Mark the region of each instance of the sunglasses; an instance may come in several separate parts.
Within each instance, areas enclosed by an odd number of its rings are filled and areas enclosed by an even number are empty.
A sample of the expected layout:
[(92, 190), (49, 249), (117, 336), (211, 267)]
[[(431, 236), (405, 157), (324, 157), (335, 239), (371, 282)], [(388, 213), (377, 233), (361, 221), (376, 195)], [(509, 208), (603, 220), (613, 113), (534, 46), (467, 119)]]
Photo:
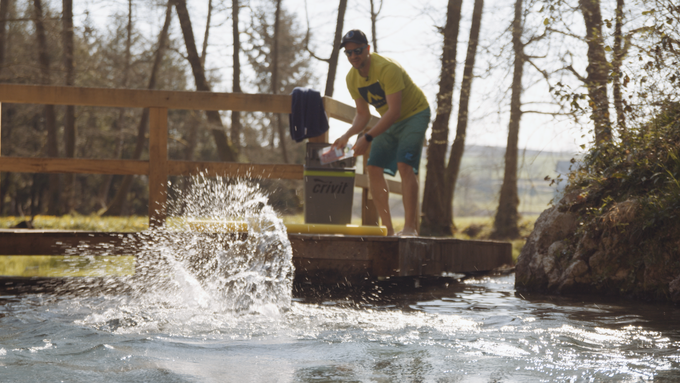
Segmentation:
[(357, 55), (363, 54), (362, 53), (365, 48), (367, 48), (367, 44), (363, 46), (352, 50), (345, 50), (344, 53), (345, 53), (347, 57), (351, 57), (353, 53)]

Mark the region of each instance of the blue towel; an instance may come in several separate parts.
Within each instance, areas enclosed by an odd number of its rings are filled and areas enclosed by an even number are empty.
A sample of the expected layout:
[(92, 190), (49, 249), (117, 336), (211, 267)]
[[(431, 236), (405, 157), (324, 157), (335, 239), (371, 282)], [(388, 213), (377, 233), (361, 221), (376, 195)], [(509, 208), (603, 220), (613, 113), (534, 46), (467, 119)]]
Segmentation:
[(292, 104), (291, 113), (289, 116), (291, 138), (297, 142), (300, 142), (306, 138), (315, 137), (322, 135), (329, 129), (328, 119), (324, 109), (320, 92), (313, 89), (297, 87), (292, 91)]

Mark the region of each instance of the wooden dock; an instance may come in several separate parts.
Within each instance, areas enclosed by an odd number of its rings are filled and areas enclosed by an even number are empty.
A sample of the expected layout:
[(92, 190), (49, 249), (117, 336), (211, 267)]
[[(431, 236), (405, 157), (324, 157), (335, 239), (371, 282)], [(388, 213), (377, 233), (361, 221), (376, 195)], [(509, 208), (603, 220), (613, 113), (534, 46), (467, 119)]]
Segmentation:
[[(389, 237), (300, 234), (288, 234), (293, 250), (296, 283), (329, 284), (347, 283), (358, 284), (394, 277), (438, 277), (453, 274), (488, 272), (512, 263), (511, 244), (507, 242), (485, 241), (422, 237)], [(107, 244), (111, 255), (130, 255), (130, 249), (122, 246), (123, 238), (134, 233), (106, 233), (100, 232), (12, 229), (0, 230), (0, 256), (45, 255), (63, 255), (69, 249), (84, 244), (91, 246)]]
[[(172, 109), (254, 111), (270, 113), (291, 113), (291, 95), (282, 95), (169, 91), (0, 84), (0, 103), (68, 105), (126, 108), (149, 108), (149, 160), (74, 158), (0, 157), (0, 172), (143, 175), (148, 177), (149, 199), (149, 227), (161, 227), (165, 224), (168, 177), (201, 175), (209, 177), (304, 180), (303, 164), (271, 164), (230, 162), (186, 161), (168, 158), (168, 113)], [(511, 244), (502, 242), (415, 237), (406, 238), (344, 235), (289, 234), (293, 249), (296, 282), (321, 284), (356, 283), (396, 277), (437, 277), (453, 273), (486, 272), (511, 263)], [(0, 231), (0, 256), (43, 255), (60, 255), (81, 244), (94, 246), (107, 244), (111, 255), (134, 255), (134, 248), (124, 248), (124, 239), (131, 233), (115, 233), (8, 229)], [(378, 215), (368, 190), (368, 183), (366, 174), (357, 174), (355, 186), (362, 188), (361, 209), (363, 226), (378, 226)], [(356, 113), (355, 108), (324, 96), (323, 103), (327, 116), (351, 124)], [(401, 194), (401, 184), (389, 181), (389, 193)], [(311, 138), (307, 142), (328, 143), (328, 132), (320, 136)], [(367, 130), (380, 120), (372, 115)]]

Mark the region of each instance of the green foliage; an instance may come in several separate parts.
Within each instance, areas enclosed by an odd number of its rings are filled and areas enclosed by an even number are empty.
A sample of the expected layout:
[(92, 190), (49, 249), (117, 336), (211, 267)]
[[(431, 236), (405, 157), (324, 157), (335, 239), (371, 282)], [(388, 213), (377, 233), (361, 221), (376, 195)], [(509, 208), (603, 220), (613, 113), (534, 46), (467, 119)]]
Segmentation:
[(628, 229), (631, 234), (642, 235), (642, 241), (661, 234), (668, 225), (673, 226), (679, 221), (680, 205), (680, 118), (680, 103), (668, 103), (662, 108), (662, 112), (645, 124), (636, 129), (629, 130), (620, 141), (594, 147), (588, 152), (584, 159), (584, 166), (578, 171), (570, 175), (571, 180), (566, 193), (578, 193), (567, 208), (580, 214), (583, 221), (582, 231), (598, 230), (598, 219), (611, 210), (617, 203), (633, 200), (639, 203), (641, 209), (639, 217)]

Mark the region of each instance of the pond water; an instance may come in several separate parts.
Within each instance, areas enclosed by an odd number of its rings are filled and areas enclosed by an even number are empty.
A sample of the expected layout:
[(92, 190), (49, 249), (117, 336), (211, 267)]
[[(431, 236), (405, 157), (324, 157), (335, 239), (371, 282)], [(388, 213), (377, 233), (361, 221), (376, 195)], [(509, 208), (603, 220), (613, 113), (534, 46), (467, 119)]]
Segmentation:
[(680, 377), (680, 311), (677, 307), (629, 302), (606, 302), (560, 297), (524, 297), (514, 292), (514, 275), (475, 278), (456, 283), (401, 289), (369, 287), (365, 293), (334, 294), (324, 297), (305, 292), (306, 297), (294, 297), (287, 311), (268, 308), (239, 312), (183, 307), (137, 307), (110, 296), (75, 299), (32, 295), (2, 298), (0, 309), (0, 381), (15, 382), (57, 381), (72, 382), (383, 382), (406, 382), (631, 381), (678, 381)]
[[(145, 233), (146, 244), (136, 250), (140, 260), (135, 277), (98, 280), (96, 285), (83, 278), (56, 287), (52, 293), (0, 297), (0, 382), (503, 382), (680, 381), (680, 308), (670, 305), (573, 297), (556, 297), (520, 294), (514, 290), (514, 274), (434, 281), (396, 280), (382, 282), (360, 288), (327, 290), (314, 286), (292, 286), (292, 253), (284, 227), (252, 188), (224, 184), (196, 186), (227, 200), (239, 194), (227, 213), (208, 203), (204, 207), (218, 216), (239, 216), (251, 224), (247, 239), (216, 235), (209, 240), (203, 237), (167, 232)], [(192, 216), (210, 216), (199, 203), (181, 208)], [(79, 253), (101, 254), (107, 249), (77, 249)]]

